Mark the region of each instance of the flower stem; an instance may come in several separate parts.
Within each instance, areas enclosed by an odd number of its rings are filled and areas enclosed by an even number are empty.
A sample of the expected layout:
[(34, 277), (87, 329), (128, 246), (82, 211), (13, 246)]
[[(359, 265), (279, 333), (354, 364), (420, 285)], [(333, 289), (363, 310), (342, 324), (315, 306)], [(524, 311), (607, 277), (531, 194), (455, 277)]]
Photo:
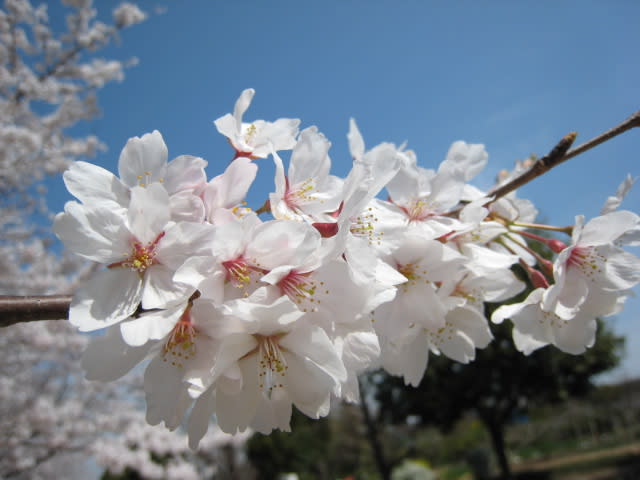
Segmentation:
[(573, 226), (568, 226), (562, 227), (531, 223), (519, 222), (514, 222), (509, 225), (520, 227), (534, 229), (552, 231), (564, 233), (570, 236), (572, 234)]

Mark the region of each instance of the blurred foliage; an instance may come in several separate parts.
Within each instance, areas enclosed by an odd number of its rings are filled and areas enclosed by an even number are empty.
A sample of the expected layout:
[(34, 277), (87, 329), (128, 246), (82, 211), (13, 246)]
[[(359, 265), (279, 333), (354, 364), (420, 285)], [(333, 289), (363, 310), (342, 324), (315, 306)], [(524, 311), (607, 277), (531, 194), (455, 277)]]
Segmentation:
[(375, 466), (371, 457), (358, 407), (351, 405), (341, 405), (333, 408), (331, 417), (312, 420), (294, 409), (291, 425), (291, 432), (274, 431), (269, 435), (256, 434), (248, 441), (247, 450), (249, 459), (256, 469), (258, 479), (269, 480), (277, 478), (280, 473), (296, 472), (301, 480), (345, 478), (358, 472), (359, 476), (353, 478), (374, 478)]

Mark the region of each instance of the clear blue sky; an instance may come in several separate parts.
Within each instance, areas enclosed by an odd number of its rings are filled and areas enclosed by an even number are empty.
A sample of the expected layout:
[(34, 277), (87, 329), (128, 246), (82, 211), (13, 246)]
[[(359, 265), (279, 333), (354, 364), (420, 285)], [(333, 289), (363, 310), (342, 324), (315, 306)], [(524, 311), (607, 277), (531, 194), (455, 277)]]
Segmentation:
[[(638, 60), (640, 1), (624, 1), (452, 2), (336, 0), (317, 2), (294, 0), (206, 0), (137, 2), (151, 14), (149, 20), (122, 33), (122, 43), (106, 50), (104, 55), (118, 58), (139, 57), (139, 65), (128, 70), (124, 83), (107, 86), (99, 96), (104, 116), (88, 125), (110, 148), (95, 161), (115, 172), (119, 153), (128, 138), (158, 129), (163, 134), (171, 156), (195, 154), (209, 160), (209, 176), (219, 174), (233, 155), (224, 138), (217, 133), (211, 121), (230, 111), (243, 88), (253, 87), (258, 92), (245, 119), (301, 118), (303, 127), (315, 125), (334, 143), (331, 152), (335, 174), (346, 174), (350, 161), (346, 140), (349, 117), (355, 117), (369, 147), (382, 141), (405, 142), (416, 152), (422, 167), (436, 167), (454, 140), (485, 144), (490, 156), (489, 167), (476, 181), (482, 188), (490, 185), (497, 171), (532, 153), (545, 154), (564, 134), (577, 129), (579, 144), (623, 120), (640, 107), (640, 64)], [(640, 129), (627, 133), (571, 161), (520, 190), (520, 196), (532, 199), (549, 223), (571, 224), (575, 213), (596, 216), (605, 198), (613, 193), (626, 174), (640, 175)], [(629, 299), (625, 313), (613, 321), (617, 331), (628, 335), (629, 356), (615, 378), (640, 374), (640, 300)], [(249, 197), (250, 206), (259, 207), (272, 187), (271, 161), (260, 161), (259, 181)], [(52, 207), (59, 210), (67, 198), (59, 180), (52, 188)], [(640, 213), (640, 185), (627, 198), (624, 207)], [(106, 16), (118, 1), (102, 0), (95, 3)], [(166, 8), (166, 13), (153, 13), (156, 7)]]

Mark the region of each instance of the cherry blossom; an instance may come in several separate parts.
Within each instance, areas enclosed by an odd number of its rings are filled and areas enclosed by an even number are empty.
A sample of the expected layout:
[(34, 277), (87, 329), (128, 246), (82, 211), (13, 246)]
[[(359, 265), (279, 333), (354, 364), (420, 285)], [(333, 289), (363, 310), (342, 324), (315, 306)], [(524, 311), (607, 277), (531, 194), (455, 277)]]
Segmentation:
[(247, 157), (252, 159), (265, 158), (270, 154), (272, 149), (277, 150), (290, 150), (295, 146), (298, 129), (300, 121), (296, 119), (281, 118), (272, 123), (261, 120), (257, 120), (250, 123), (243, 122), (243, 116), (250, 105), (256, 90), (247, 89), (242, 92), (235, 105), (233, 114), (227, 114), (219, 118), (214, 122), (218, 131), (227, 137), (229, 142), (236, 152), (235, 157)]
[[(57, 215), (53, 231), (78, 254), (86, 258), (106, 265), (107, 269), (100, 271), (88, 281), (86, 286), (76, 293), (70, 312), (70, 321), (85, 331), (106, 327), (132, 315), (140, 303), (146, 309), (165, 307), (190, 295), (188, 287), (172, 283), (172, 276), (184, 260), (206, 246), (210, 230), (206, 225), (182, 222), (169, 224), (169, 196), (162, 185), (156, 183), (146, 187), (139, 186), (132, 189), (131, 201), (126, 217), (108, 208), (84, 206), (72, 201), (66, 204), (64, 213)], [(103, 291), (109, 291), (112, 295), (104, 296)]]
[[(332, 399), (359, 402), (358, 374), (379, 367), (415, 386), (422, 380), (431, 354), (446, 356), (460, 363), (470, 362), (493, 338), (484, 303), (503, 302), (490, 319), (495, 323), (511, 319), (515, 346), (526, 355), (549, 344), (576, 355), (593, 345), (598, 317), (618, 312), (640, 277), (640, 261), (621, 247), (639, 243), (640, 217), (631, 212), (616, 210), (633, 183), (628, 178), (605, 208), (607, 212), (585, 224), (579, 215), (574, 228), (534, 224), (537, 213), (533, 203), (512, 193), (502, 197), (469, 184), (489, 159), (483, 145), (454, 142), (437, 170), (421, 168), (413, 151), (386, 142), (368, 149), (355, 122), (351, 119), (348, 136), (352, 167), (344, 179), (330, 175), (329, 141), (314, 125), (298, 132), (299, 120), (242, 122), (255, 91), (242, 91), (233, 111), (214, 122), (231, 145), (235, 156), (223, 172), (207, 182), (204, 159), (182, 155), (167, 163), (168, 149), (158, 131), (128, 140), (119, 160), (119, 176), (85, 163), (76, 163), (64, 176), (68, 188), (80, 202), (69, 202), (56, 218), (54, 230), (73, 253), (102, 264), (75, 294), (69, 320), (82, 331), (105, 330), (90, 342), (81, 360), (89, 379), (112, 381), (143, 364), (148, 423), (174, 429), (186, 424), (190, 447), (196, 450), (213, 417), (224, 433), (288, 431), (294, 407), (312, 419), (328, 415)], [(275, 163), (274, 190), (258, 211), (243, 202), (259, 171), (255, 159), (271, 155)], [(573, 235), (570, 245), (530, 231), (542, 229)], [(557, 257), (552, 262), (531, 246), (536, 241)], [(288, 169), (277, 151), (292, 150)], [(528, 288), (530, 293), (523, 302), (507, 303)], [(388, 199), (378, 198), (386, 187)]]
[(614, 245), (628, 232), (637, 229), (640, 224), (640, 217), (630, 211), (615, 211), (593, 219), (585, 225), (583, 216), (576, 217), (576, 224), (573, 229), (572, 243), (560, 252), (554, 264), (554, 285), (545, 292), (542, 306), (545, 311), (553, 312), (561, 318), (570, 320), (578, 311), (589, 312), (596, 316), (608, 316), (617, 311), (617, 292), (622, 292), (631, 288), (640, 281), (640, 258)]
[(527, 355), (540, 348), (550, 344), (567, 353), (576, 354), (582, 353), (594, 343), (597, 324), (595, 316), (580, 312), (569, 320), (563, 319), (554, 313), (546, 311), (542, 308), (543, 289), (535, 289), (524, 302), (501, 306), (492, 314), (492, 322), (499, 323), (509, 317), (514, 324), (513, 337), (516, 347)]

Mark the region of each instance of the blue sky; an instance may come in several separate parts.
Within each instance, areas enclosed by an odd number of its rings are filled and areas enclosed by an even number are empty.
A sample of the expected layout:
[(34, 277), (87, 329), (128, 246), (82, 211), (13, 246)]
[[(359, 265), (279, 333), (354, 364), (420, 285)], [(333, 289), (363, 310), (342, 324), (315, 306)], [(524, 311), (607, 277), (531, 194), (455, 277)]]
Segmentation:
[[(138, 57), (139, 65), (128, 70), (124, 82), (106, 87), (99, 95), (103, 116), (87, 126), (110, 147), (94, 161), (115, 172), (119, 153), (127, 138), (160, 129), (172, 157), (186, 153), (208, 159), (210, 176), (220, 173), (233, 155), (224, 138), (217, 133), (212, 121), (231, 110), (241, 90), (251, 86), (258, 92), (245, 119), (301, 118), (303, 127), (315, 125), (332, 141), (331, 155), (335, 174), (344, 175), (351, 164), (346, 141), (349, 117), (355, 117), (369, 147), (386, 140), (399, 144), (406, 141), (424, 167), (436, 167), (454, 140), (485, 144), (490, 156), (488, 169), (475, 180), (479, 187), (489, 187), (496, 173), (532, 153), (543, 155), (565, 134), (577, 129), (579, 144), (624, 120), (640, 106), (640, 66), (636, 52), (640, 39), (640, 3), (635, 1), (493, 2), (457, 1), (453, 2), (336, 0), (320, 2), (290, 1), (165, 0), (137, 2), (151, 14), (149, 20), (122, 33), (122, 42), (105, 50), (105, 56), (119, 58)], [(596, 217), (605, 198), (613, 193), (626, 174), (639, 175), (640, 129), (625, 134), (565, 164), (520, 190), (520, 196), (533, 200), (548, 223), (571, 224), (576, 213)], [(624, 314), (613, 320), (617, 332), (628, 334), (628, 357), (614, 378), (640, 375), (640, 300), (630, 299)], [(248, 199), (251, 206), (261, 206), (272, 186), (272, 164), (261, 160), (259, 180)], [(59, 210), (68, 198), (58, 178), (51, 187), (51, 207)], [(640, 212), (640, 186), (630, 193), (623, 207)], [(95, 3), (105, 16), (118, 2), (103, 0)], [(153, 13), (157, 6), (167, 10), (163, 13)]]

